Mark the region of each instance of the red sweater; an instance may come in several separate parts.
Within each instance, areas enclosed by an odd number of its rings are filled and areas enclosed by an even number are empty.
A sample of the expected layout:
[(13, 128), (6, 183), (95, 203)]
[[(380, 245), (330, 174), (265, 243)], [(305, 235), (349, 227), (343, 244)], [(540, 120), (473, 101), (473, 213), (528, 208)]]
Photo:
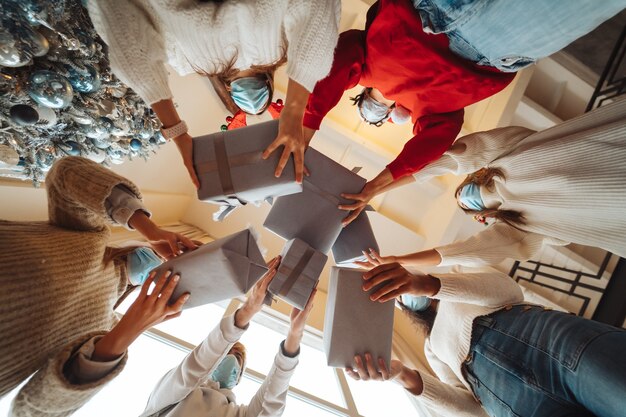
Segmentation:
[(448, 37), (443, 34), (435, 35), (424, 33), (419, 15), (409, 0), (380, 0), (368, 10), (366, 30), (348, 30), (340, 35), (330, 75), (317, 83), (309, 99), (304, 118), (304, 126), (317, 130), (323, 118), (340, 100), (345, 90), (352, 88), (358, 84), (379, 89), (385, 97), (410, 110), (412, 115), (414, 137), (406, 143), (401, 153), (387, 166), (395, 179), (417, 172), (427, 164), (439, 158), (453, 143), (462, 126), (464, 107), (484, 99), (500, 91), (513, 80), (515, 74), (503, 73), (491, 67), (479, 66), (452, 53), (448, 47)]

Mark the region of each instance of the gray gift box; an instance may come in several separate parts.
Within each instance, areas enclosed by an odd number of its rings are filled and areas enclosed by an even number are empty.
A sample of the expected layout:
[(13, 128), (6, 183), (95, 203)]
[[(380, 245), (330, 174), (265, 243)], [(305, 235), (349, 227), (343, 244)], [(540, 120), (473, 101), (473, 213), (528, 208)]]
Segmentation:
[(362, 278), (363, 270), (333, 267), (330, 276), (325, 314), (324, 329), (324, 346), (328, 365), (334, 367), (354, 367), (354, 355), (370, 352), (374, 358), (382, 357), (388, 367), (390, 363), (393, 331), (394, 302), (381, 303), (369, 300), (369, 296), (377, 287), (367, 292), (362, 290), (363, 279)]
[(170, 270), (174, 273), (180, 274), (180, 279), (171, 299), (174, 300), (184, 293), (190, 292), (190, 299), (185, 303), (184, 308), (189, 308), (228, 299), (246, 294), (268, 269), (251, 231), (247, 229), (203, 245), (194, 251), (187, 252), (162, 264), (155, 270)]
[(264, 223), (265, 227), (280, 236), (288, 240), (298, 238), (304, 241), (314, 248), (324, 253), (328, 253), (342, 230), (342, 220), (348, 215), (347, 211), (338, 209), (338, 204), (349, 204), (354, 201), (341, 198), (340, 193), (359, 193), (366, 183), (365, 179), (310, 147), (305, 154), (305, 164), (312, 175), (304, 177), (303, 192), (276, 198)]
[(273, 152), (267, 160), (262, 159), (262, 153), (274, 140), (278, 133), (278, 119), (232, 130), (220, 132), (193, 138), (193, 163), (200, 182), (198, 196), (199, 200), (238, 205), (242, 202), (257, 202), (269, 197), (285, 195), (302, 191), (302, 185), (295, 182), (293, 159), (290, 158), (281, 177), (276, 178), (274, 173), (282, 152)]
[(281, 254), (282, 258), (281, 263), (277, 271), (276, 275), (272, 280), (268, 288), (270, 293), (278, 297), (292, 306), (303, 310), (312, 292), (316, 286), (320, 275), (326, 263), (328, 257), (321, 252), (316, 250), (300, 239), (293, 239), (286, 243)]
[(379, 252), (379, 249), (367, 212), (373, 210), (368, 206), (357, 218), (342, 230), (332, 248), (333, 257), (337, 264), (349, 264), (358, 261), (365, 261), (366, 259), (362, 252), (371, 248)]

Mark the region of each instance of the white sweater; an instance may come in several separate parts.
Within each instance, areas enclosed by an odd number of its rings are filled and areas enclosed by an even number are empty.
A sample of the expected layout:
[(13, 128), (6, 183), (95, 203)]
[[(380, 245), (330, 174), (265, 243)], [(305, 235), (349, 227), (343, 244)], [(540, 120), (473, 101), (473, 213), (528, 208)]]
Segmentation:
[(536, 132), (520, 127), (509, 127), (471, 134), (460, 139), (438, 160), (414, 175), (419, 182), (435, 176), (450, 173), (458, 175), (472, 173), (483, 167), (501, 168), (506, 177), (505, 181), (496, 177), (493, 192), (481, 186), (481, 195), (486, 207), (513, 210), (523, 213), (527, 223), (518, 229), (497, 222), (467, 240), (436, 248), (442, 258), (441, 265), (454, 265), (475, 266), (498, 263), (506, 258), (522, 260), (531, 258), (546, 244), (564, 245), (572, 242), (602, 248), (624, 257), (626, 253), (626, 100), (603, 107), (544, 131)]
[(440, 300), (436, 317), (430, 335), (425, 344), (425, 354), (430, 366), (438, 378), (430, 376), (427, 372), (419, 370), (423, 383), (423, 391), (417, 398), (427, 407), (442, 415), (451, 416), (487, 416), (485, 412), (475, 399), (467, 382), (461, 372), (461, 367), (469, 352), (473, 323), (477, 317), (493, 313), (508, 305), (523, 303), (523, 294), (518, 284), (505, 274), (498, 272), (483, 273), (433, 274), (441, 281), (441, 288), (433, 298)]
[(169, 63), (179, 74), (186, 75), (198, 69), (211, 73), (219, 71), (235, 57), (234, 67), (241, 70), (249, 68), (253, 65), (267, 65), (278, 61), (286, 50), (288, 60), (287, 75), (311, 92), (317, 81), (325, 77), (330, 70), (337, 38), (341, 6), (340, 0), (231, 0), (223, 2), (201, 2), (193, 0), (99, 0), (88, 2), (89, 14), (96, 29), (108, 45), (111, 66), (115, 74), (150, 104), (172, 97), (168, 84), (165, 63)]
[(291, 358), (284, 355), (280, 348), (273, 365), (266, 378), (248, 405), (236, 405), (234, 393), (229, 389), (220, 389), (219, 384), (210, 379), (210, 375), (228, 352), (234, 343), (238, 341), (245, 330), (240, 329), (234, 325), (234, 314), (222, 319), (220, 323), (178, 366), (171, 370), (159, 381), (151, 394), (146, 408), (140, 417), (152, 416), (183, 417), (255, 417), (259, 416), (270, 417), (277, 417), (283, 414), (290, 379), (298, 363), (298, 357)]

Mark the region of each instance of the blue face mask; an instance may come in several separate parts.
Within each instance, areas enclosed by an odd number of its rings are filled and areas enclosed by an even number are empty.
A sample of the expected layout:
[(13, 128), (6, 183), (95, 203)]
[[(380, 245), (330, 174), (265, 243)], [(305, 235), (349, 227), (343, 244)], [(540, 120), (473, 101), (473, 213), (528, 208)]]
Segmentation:
[(141, 285), (144, 283), (152, 269), (156, 268), (157, 266), (161, 265), (162, 261), (154, 252), (152, 249), (145, 247), (139, 247), (127, 255), (127, 266), (129, 282), (134, 285)]
[(429, 297), (421, 296), (415, 296), (407, 294), (403, 294), (401, 297), (402, 303), (409, 309), (417, 312), (421, 311), (425, 311), (430, 305), (432, 301)]
[(389, 114), (391, 110), (390, 107), (384, 104), (377, 101), (367, 94), (366, 94), (358, 109), (361, 117), (370, 124), (379, 125), (385, 122), (389, 118)]
[(469, 209), (477, 211), (485, 210), (486, 208), (480, 194), (480, 187), (473, 183), (471, 183), (464, 186), (461, 190), (459, 194), (459, 200), (463, 205)]
[(213, 372), (211, 376), (212, 379), (220, 384), (220, 389), (231, 389), (236, 386), (239, 379), (241, 368), (235, 356), (228, 353)]
[(244, 77), (232, 81), (230, 85), (231, 89), (230, 93), (232, 98), (239, 108), (246, 113), (255, 115), (259, 113), (261, 109), (265, 106), (269, 99), (269, 88), (266, 81), (264, 79), (257, 77)]

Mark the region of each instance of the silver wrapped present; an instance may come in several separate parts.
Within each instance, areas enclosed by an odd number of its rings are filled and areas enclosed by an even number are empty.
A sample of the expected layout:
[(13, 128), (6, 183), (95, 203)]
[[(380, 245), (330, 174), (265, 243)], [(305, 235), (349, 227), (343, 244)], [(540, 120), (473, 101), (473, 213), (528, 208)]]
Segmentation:
[(368, 212), (372, 210), (368, 205), (368, 209), (362, 211), (358, 217), (341, 231), (332, 248), (333, 257), (336, 263), (345, 266), (352, 264), (357, 261), (367, 261), (362, 252), (367, 251), (371, 248), (379, 252), (379, 248), (369, 219)]
[(190, 297), (183, 308), (189, 308), (228, 299), (246, 294), (268, 269), (259, 249), (252, 232), (247, 229), (206, 244), (193, 251), (185, 253), (162, 264), (156, 270), (170, 270), (174, 273), (180, 274), (180, 280), (171, 298), (173, 301), (186, 292), (190, 292)]
[(287, 242), (281, 254), (282, 258), (281, 263), (277, 271), (276, 275), (272, 280), (268, 289), (270, 293), (278, 297), (292, 306), (303, 310), (313, 290), (316, 286), (319, 280), (320, 275), (327, 261), (327, 256), (321, 252), (316, 250), (300, 239), (294, 239)]
[(381, 303), (369, 300), (369, 296), (376, 288), (367, 292), (362, 290), (364, 270), (332, 267), (330, 277), (325, 314), (324, 329), (324, 346), (328, 365), (334, 367), (354, 367), (354, 355), (359, 354), (370, 353), (375, 358), (382, 357), (388, 367), (390, 363), (393, 331), (394, 302)]
[(312, 148), (308, 148), (305, 155), (305, 164), (312, 175), (304, 177), (302, 192), (277, 198), (274, 202), (263, 226), (287, 240), (299, 238), (314, 248), (324, 253), (328, 253), (342, 230), (342, 220), (348, 215), (347, 211), (338, 209), (338, 204), (348, 204), (354, 202), (340, 197), (341, 193), (359, 193), (366, 183), (365, 179)]
[(239, 205), (243, 203), (261, 201), (267, 198), (296, 193), (302, 191), (302, 185), (295, 182), (294, 166), (291, 157), (282, 175), (277, 179), (274, 174), (281, 152), (273, 152), (267, 160), (262, 159), (262, 153), (278, 134), (278, 119), (232, 130), (220, 132), (193, 138), (193, 156), (194, 166), (200, 182), (198, 199), (223, 204)]

